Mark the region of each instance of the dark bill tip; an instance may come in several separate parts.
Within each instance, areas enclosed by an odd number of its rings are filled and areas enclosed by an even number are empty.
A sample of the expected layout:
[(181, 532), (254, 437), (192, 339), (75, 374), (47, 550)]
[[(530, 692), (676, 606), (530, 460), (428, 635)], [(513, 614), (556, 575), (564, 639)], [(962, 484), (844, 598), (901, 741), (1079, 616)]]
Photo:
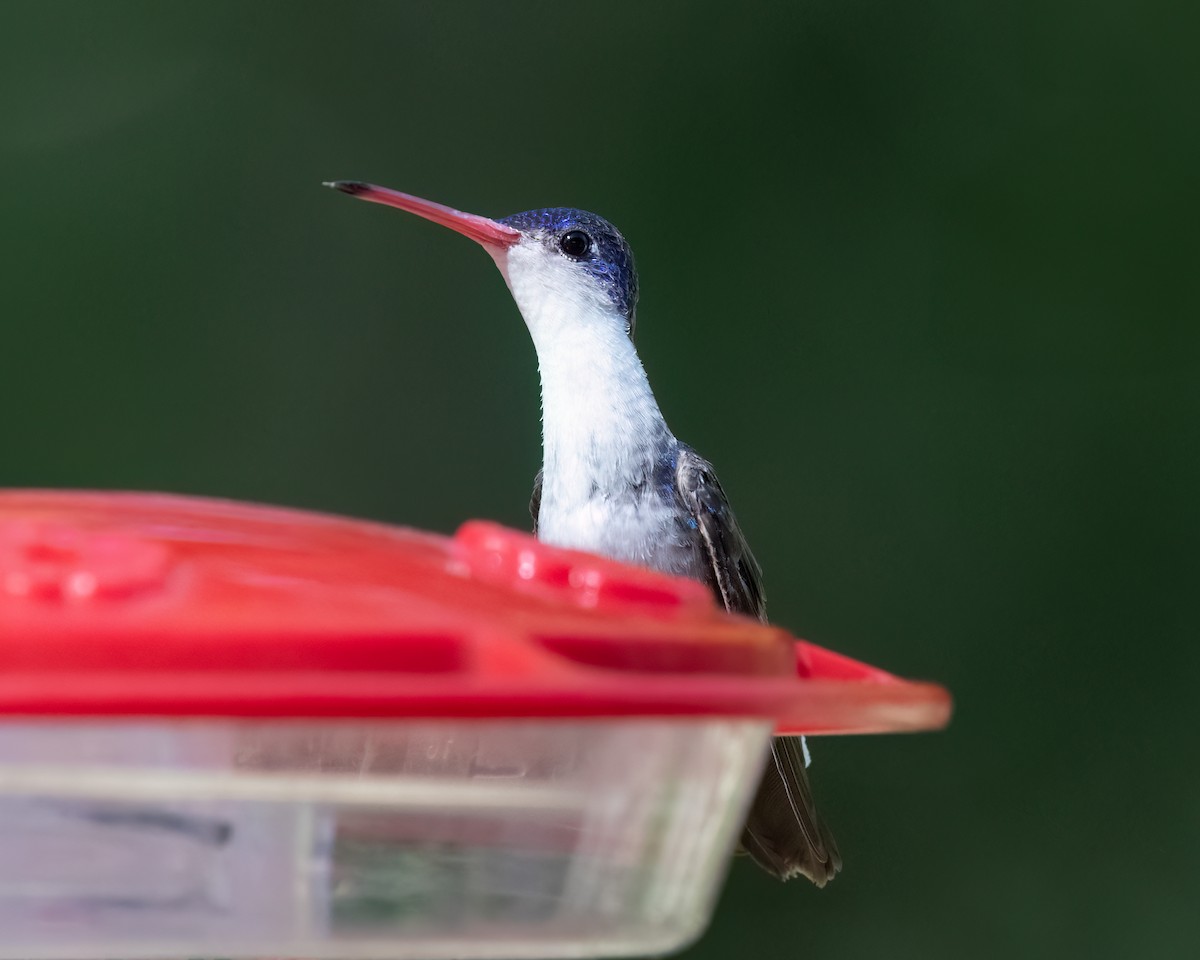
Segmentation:
[(322, 182), (322, 185), (350, 195), (354, 195), (369, 192), (372, 186), (362, 181), (343, 180)]

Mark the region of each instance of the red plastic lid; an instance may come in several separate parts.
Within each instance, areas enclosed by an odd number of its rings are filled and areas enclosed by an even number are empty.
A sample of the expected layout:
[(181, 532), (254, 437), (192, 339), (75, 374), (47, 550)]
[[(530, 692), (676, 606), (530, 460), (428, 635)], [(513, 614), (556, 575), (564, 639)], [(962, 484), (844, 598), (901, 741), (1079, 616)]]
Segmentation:
[(937, 685), (912, 683), (718, 609), (703, 585), (540, 544), (534, 538), (487, 523), (469, 522), (452, 539), (384, 525), (270, 507), (152, 494), (0, 491), (0, 716), (465, 717), (770, 716), (787, 732), (854, 732), (934, 728), (949, 720), (950, 697)]

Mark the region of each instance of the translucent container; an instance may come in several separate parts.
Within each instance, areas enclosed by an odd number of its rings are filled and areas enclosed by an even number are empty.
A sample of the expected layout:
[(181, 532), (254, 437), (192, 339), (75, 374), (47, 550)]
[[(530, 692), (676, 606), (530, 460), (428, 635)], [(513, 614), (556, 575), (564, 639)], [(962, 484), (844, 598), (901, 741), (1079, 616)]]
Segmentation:
[(0, 735), (0, 948), (7, 957), (186, 957), (205, 944), (227, 956), (429, 957), (534, 957), (639, 954), (669, 950), (696, 936), (706, 923), (772, 728), (764, 721), (643, 721), (228, 722), (11, 724)]
[(922, 729), (945, 723), (950, 706), (944, 690), (907, 682), (719, 610), (699, 585), (548, 547), (491, 525), (471, 524), (453, 541), (393, 528), (266, 508), (146, 495), (9, 493), (0, 502), (0, 958), (198, 957), (461, 958), (611, 956), (667, 952), (696, 937), (707, 923), (774, 731)]

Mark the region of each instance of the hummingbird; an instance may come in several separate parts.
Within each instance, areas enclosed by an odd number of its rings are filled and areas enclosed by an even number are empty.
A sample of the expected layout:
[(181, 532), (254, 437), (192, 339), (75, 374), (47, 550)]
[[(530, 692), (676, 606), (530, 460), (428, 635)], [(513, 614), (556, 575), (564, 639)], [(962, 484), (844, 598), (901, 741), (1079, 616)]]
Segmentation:
[[(324, 185), (355, 197), (407, 211), (463, 234), (481, 245), (498, 267), (533, 339), (540, 371), (543, 427), (543, 465), (536, 475), (530, 506), (535, 536), (550, 544), (585, 551), (704, 582), (727, 611), (767, 621), (762, 575), (711, 464), (674, 436), (661, 413), (634, 345), (638, 282), (632, 251), (616, 227), (597, 215), (573, 208), (537, 209), (494, 220), (362, 181), (333, 181)], [(809, 756), (803, 737), (776, 737), (741, 837), (741, 847), (759, 865), (781, 880), (803, 875), (823, 887), (842, 867), (834, 838), (817, 815), (806, 772)]]

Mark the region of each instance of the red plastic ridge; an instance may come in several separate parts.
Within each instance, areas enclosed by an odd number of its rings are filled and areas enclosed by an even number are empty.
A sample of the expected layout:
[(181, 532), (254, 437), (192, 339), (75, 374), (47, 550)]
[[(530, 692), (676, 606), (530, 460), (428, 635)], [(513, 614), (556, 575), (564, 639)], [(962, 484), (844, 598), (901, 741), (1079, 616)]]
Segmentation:
[(574, 551), (551, 548), (526, 535), (484, 522), (468, 522), (453, 539), (378, 524), (277, 508), (154, 494), (0, 491), (0, 716), (478, 717), (757, 716), (774, 718), (786, 732), (844, 732), (931, 728), (947, 722), (950, 697), (938, 686), (913, 683), (717, 608), (703, 585)]

